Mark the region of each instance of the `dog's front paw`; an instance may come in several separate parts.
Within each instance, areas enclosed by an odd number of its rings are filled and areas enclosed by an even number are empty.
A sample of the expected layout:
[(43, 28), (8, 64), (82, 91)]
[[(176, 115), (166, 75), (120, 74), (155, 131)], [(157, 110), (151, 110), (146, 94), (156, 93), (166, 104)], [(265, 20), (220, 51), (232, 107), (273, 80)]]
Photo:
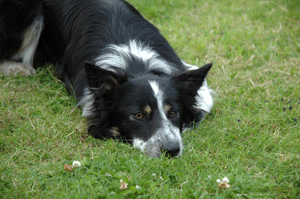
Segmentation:
[(5, 75), (13, 75), (15, 76), (19, 74), (20, 75), (25, 76), (32, 75), (36, 73), (36, 70), (31, 66), (30, 65), (19, 62), (9, 61), (5, 61), (0, 63), (0, 73), (4, 74)]

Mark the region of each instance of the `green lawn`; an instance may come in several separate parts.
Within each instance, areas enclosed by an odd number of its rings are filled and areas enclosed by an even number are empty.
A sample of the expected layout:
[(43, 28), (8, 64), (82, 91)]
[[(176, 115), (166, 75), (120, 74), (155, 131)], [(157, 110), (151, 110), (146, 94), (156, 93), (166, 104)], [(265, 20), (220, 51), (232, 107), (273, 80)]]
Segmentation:
[[(105, 141), (97, 140), (88, 135), (85, 119), (81, 117), (81, 110), (77, 108), (75, 99), (67, 94), (62, 84), (55, 76), (54, 65), (39, 69), (35, 76), (27, 77), (0, 77), (0, 198), (292, 198), (300, 198), (300, 0), (294, 0), (229, 0), (204, 1), (200, 0), (129, 0), (144, 16), (157, 26), (185, 62), (199, 66), (209, 62), (215, 62), (208, 78), (209, 86), (216, 91), (215, 104), (212, 113), (200, 124), (200, 128), (183, 134), (185, 149), (181, 158), (150, 158), (128, 145), (111, 140)], [(225, 190), (219, 189), (216, 180), (227, 176), (231, 187)], [(64, 170), (64, 164), (71, 164), (76, 159), (83, 164), (71, 172)], [(129, 184), (126, 190), (120, 189), (120, 179)]]

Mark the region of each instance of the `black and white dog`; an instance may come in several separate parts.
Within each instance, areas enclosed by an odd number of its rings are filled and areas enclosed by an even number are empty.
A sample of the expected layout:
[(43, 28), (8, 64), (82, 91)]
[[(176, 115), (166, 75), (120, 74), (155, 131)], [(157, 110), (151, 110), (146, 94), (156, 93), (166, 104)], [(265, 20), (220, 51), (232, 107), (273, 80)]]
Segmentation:
[(1, 0), (0, 5), (0, 59), (0, 72), (7, 74), (32, 74), (36, 71), (32, 66), (34, 54), (37, 61), (58, 63), (58, 75), (65, 84), (67, 90), (75, 95), (83, 111), (83, 116), (87, 117), (89, 122), (89, 133), (97, 138), (119, 138), (130, 143), (152, 157), (158, 157), (163, 153), (173, 156), (181, 156), (183, 148), (181, 132), (188, 128), (194, 123), (200, 122), (211, 109), (213, 104), (210, 90), (207, 86), (205, 77), (213, 64), (208, 64), (200, 68), (187, 64), (180, 59), (169, 44), (154, 26), (142, 17), (138, 11), (125, 1), (121, 0), (47, 0), (41, 1), (11, 0)]

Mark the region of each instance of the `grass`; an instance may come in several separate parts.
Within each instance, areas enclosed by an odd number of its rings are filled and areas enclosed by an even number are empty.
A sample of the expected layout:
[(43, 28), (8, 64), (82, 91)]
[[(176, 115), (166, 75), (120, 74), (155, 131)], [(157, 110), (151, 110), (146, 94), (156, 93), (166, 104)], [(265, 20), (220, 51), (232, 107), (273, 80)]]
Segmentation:
[[(208, 116), (198, 129), (183, 133), (185, 149), (182, 157), (171, 159), (163, 157), (159, 159), (151, 159), (128, 145), (111, 140), (105, 141), (97, 140), (87, 135), (87, 128), (85, 119), (81, 117), (81, 110), (77, 108), (75, 99), (67, 94), (62, 84), (55, 76), (55, 70), (52, 65), (38, 70), (36, 76), (26, 77), (16, 77), (0, 76), (0, 198), (300, 198), (300, 192), (300, 133), (300, 2), (296, 0), (281, 1), (245, 0), (216, 1), (168, 0), (149, 0), (145, 1), (129, 0), (144, 16), (157, 26), (175, 49), (183, 60), (199, 66), (209, 62), (215, 62), (208, 79), (210, 87), (216, 91), (215, 104), (212, 114)], [(229, 177), (231, 188), (224, 190), (218, 189), (216, 180), (225, 177)], [(72, 164), (73, 160), (80, 160), (83, 166), (70, 172), (64, 171), (64, 164)], [(128, 189), (123, 191), (119, 188), (121, 179), (128, 184)], [(142, 188), (137, 190), (136, 185)]]

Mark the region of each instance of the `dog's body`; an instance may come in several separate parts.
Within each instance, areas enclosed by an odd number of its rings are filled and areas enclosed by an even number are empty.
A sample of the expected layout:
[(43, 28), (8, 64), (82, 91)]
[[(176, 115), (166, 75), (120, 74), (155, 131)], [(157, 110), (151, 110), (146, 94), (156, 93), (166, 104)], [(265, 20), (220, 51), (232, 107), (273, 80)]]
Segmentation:
[[(180, 133), (193, 122), (199, 122), (212, 107), (213, 103), (205, 78), (212, 64), (207, 64), (201, 68), (183, 63), (168, 43), (154, 26), (143, 18), (136, 9), (123, 0), (44, 0), (42, 12), (37, 9), (36, 16), (28, 27), (32, 27), (38, 20), (42, 26), (40, 13), (44, 12), (44, 28), (38, 48), (37, 59), (58, 62), (58, 75), (65, 84), (67, 90), (75, 95), (83, 109), (83, 115), (87, 117), (89, 122), (89, 133), (98, 138), (121, 138), (132, 143), (136, 147), (152, 157), (159, 157), (164, 151), (172, 156), (181, 155), (183, 148)], [(12, 54), (9, 58), (14, 58), (16, 54)]]

